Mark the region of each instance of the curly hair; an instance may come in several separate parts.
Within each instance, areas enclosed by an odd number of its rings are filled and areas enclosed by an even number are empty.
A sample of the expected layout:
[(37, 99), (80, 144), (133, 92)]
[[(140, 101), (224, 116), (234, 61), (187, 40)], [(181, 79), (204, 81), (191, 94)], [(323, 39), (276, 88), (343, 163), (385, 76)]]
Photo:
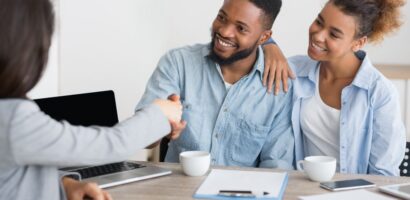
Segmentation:
[(332, 3), (339, 8), (346, 14), (354, 17), (358, 20), (358, 25), (356, 33), (356, 38), (367, 36), (369, 40), (369, 42), (373, 42), (377, 43), (382, 41), (387, 33), (389, 34), (397, 30), (402, 25), (400, 7), (406, 4), (406, 0), (329, 0), (329, 3)]

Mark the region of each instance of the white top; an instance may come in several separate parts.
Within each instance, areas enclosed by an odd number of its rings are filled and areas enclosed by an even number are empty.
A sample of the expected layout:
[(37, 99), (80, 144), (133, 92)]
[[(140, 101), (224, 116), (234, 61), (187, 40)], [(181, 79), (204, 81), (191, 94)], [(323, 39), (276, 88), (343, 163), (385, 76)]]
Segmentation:
[(225, 86), (227, 91), (229, 91), (230, 87), (231, 89), (232, 84), (225, 81), (224, 80)]
[(230, 91), (229, 90), (232, 86), (234, 84), (229, 83), (225, 81), (221, 70), (221, 68), (217, 63), (217, 69), (220, 75), (224, 81), (224, 86), (225, 84), (226, 91)]
[(320, 155), (331, 156), (337, 158), (337, 166), (339, 166), (339, 157), (340, 135), (339, 130), (340, 126), (339, 122), (340, 118), (340, 110), (334, 108), (329, 106), (323, 102), (320, 96), (319, 89), (319, 76), (320, 66), (316, 73), (317, 84), (316, 88), (315, 95), (302, 101), (300, 118), (302, 133), (303, 131), (304, 145), (304, 150), (307, 156)]

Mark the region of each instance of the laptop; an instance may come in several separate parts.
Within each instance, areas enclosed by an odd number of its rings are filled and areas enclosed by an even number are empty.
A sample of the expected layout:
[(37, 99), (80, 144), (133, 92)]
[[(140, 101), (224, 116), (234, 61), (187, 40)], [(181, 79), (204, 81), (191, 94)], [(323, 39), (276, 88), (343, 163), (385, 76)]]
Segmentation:
[[(90, 126), (94, 125), (110, 127), (118, 123), (118, 119), (114, 91), (102, 91), (100, 92), (87, 93), (38, 99), (34, 100), (43, 112), (49, 115), (56, 120), (65, 120), (74, 125)], [(170, 170), (152, 166), (145, 166), (133, 161), (126, 161), (122, 162), (112, 163), (96, 166), (88, 166), (74, 167), (59, 169), (68, 172), (76, 172), (80, 174), (83, 181), (96, 182), (100, 188), (105, 188), (127, 183), (166, 175), (171, 174)]]

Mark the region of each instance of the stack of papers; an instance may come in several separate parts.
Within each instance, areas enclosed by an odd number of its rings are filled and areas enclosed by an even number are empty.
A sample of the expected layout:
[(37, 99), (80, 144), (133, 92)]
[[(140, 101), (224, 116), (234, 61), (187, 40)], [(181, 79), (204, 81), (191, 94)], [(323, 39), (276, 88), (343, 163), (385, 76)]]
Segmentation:
[[(241, 200), (248, 199), (267, 199), (276, 200), (282, 199), (288, 180), (288, 176), (286, 172), (280, 173), (276, 172), (254, 171), (226, 170), (218, 169), (213, 169), (205, 180), (193, 196), (195, 198), (218, 199), (231, 199), (236, 198), (237, 200), (239, 196), (235, 197), (220, 193), (223, 191), (236, 191), (240, 194), (241, 191), (251, 191), (251, 194), (240, 197)], [(249, 197), (249, 195), (256, 195), (253, 197)]]
[(373, 200), (394, 200), (395, 198), (386, 197), (386, 196), (372, 192), (365, 190), (351, 190), (353, 191), (335, 192), (317, 195), (305, 196), (300, 196), (299, 199), (302, 200), (330, 200), (328, 199), (337, 200), (368, 200), (366, 199)]

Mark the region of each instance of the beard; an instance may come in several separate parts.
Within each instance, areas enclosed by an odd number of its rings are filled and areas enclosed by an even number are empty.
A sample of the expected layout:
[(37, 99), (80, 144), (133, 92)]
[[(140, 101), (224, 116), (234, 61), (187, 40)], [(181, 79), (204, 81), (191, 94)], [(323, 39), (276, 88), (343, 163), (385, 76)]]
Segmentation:
[[(250, 56), (255, 49), (256, 49), (258, 45), (258, 41), (255, 42), (251, 47), (247, 48), (235, 53), (229, 57), (227, 58), (221, 58), (214, 50), (215, 42), (216, 38), (216, 34), (215, 32), (212, 36), (212, 40), (210, 46), (210, 51), (208, 57), (209, 58), (213, 61), (217, 63), (221, 66), (225, 65), (229, 65), (236, 62), (237, 61), (244, 59)], [(239, 44), (237, 48), (241, 47), (239, 46)]]

